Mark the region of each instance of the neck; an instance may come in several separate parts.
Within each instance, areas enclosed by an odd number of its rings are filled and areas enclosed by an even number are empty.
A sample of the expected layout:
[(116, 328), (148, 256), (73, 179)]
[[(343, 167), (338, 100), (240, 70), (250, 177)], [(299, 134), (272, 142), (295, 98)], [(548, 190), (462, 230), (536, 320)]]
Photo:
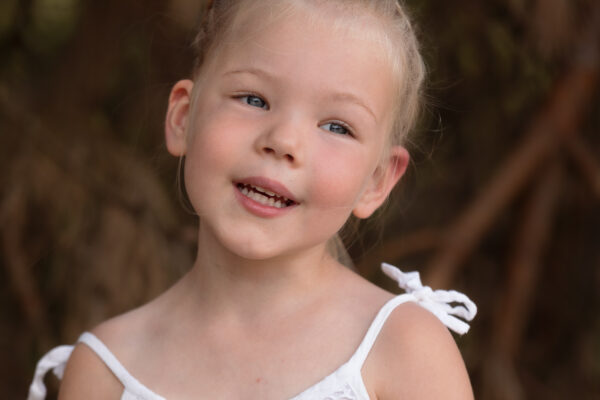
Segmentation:
[(196, 261), (188, 276), (189, 289), (200, 305), (208, 307), (211, 313), (227, 313), (253, 319), (261, 314), (282, 312), (309, 302), (321, 293), (332, 275), (339, 265), (328, 252), (325, 244), (288, 254), (266, 259), (256, 260), (243, 258), (225, 248), (211, 235), (201, 228), (198, 241), (198, 252)]

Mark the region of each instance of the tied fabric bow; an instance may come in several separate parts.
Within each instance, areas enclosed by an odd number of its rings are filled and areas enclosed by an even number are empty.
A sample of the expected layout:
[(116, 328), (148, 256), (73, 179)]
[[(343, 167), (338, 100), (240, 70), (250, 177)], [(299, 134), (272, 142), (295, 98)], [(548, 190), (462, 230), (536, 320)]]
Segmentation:
[[(388, 276), (398, 282), (399, 286), (409, 294), (413, 296), (419, 304), (431, 312), (443, 323), (450, 329), (459, 334), (465, 334), (470, 328), (469, 324), (456, 317), (459, 317), (469, 322), (474, 318), (477, 312), (477, 307), (467, 296), (462, 293), (452, 290), (448, 291), (444, 290), (433, 290), (428, 286), (423, 286), (421, 282), (419, 272), (414, 271), (405, 273), (396, 267), (386, 263), (382, 263), (382, 270)], [(452, 306), (451, 303), (463, 303), (457, 306)]]
[(74, 346), (64, 345), (53, 349), (41, 359), (36, 368), (33, 381), (29, 389), (29, 394), (27, 400), (44, 399), (47, 391), (43, 380), (45, 375), (48, 370), (52, 369), (55, 375), (60, 379), (62, 379), (66, 364), (66, 360), (68, 360), (73, 350)]

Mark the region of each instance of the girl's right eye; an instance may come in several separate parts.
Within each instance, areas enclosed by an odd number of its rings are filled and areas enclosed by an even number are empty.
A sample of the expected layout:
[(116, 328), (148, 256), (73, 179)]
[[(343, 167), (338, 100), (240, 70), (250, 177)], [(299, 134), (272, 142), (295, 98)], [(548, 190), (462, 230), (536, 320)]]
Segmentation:
[(251, 106), (268, 110), (268, 105), (265, 100), (264, 101), (261, 97), (254, 95), (249, 94), (247, 95), (237, 96), (238, 99), (247, 104)]

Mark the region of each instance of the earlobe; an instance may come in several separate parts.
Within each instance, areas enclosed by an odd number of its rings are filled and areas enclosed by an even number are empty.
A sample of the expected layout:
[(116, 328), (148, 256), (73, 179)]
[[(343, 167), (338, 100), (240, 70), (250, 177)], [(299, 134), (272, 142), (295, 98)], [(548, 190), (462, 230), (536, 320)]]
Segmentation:
[(167, 149), (173, 156), (182, 156), (186, 154), (187, 140), (186, 135), (188, 127), (191, 101), (194, 83), (190, 80), (181, 80), (175, 84), (170, 93), (168, 107), (165, 124), (165, 136)]
[(403, 146), (394, 146), (391, 150), (388, 159), (378, 167), (371, 178), (371, 181), (354, 208), (352, 213), (358, 218), (364, 219), (372, 215), (384, 202), (396, 184), (405, 173), (410, 157), (408, 152)]

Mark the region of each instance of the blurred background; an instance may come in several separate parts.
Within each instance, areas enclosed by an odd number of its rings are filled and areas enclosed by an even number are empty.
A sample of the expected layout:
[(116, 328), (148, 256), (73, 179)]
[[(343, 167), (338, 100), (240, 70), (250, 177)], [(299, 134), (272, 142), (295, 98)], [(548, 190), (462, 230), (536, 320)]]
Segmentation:
[[(361, 238), (348, 244), (358, 272), (390, 290), (399, 291), (378, 272), (381, 260), (422, 272), (424, 282), (435, 288), (454, 288), (466, 292), (480, 307), (469, 335), (457, 337), (478, 399), (600, 399), (600, 84), (600, 2), (593, 0), (406, 0), (419, 29), (430, 74), (425, 115), (409, 146), (413, 159), (408, 175), (388, 206), (383, 223), (362, 223)], [(163, 118), (170, 86), (178, 79), (189, 76), (192, 62), (190, 45), (204, 2), (196, 0), (4, 0), (0, 1), (0, 347), (0, 385), (3, 399), (24, 399), (37, 360), (53, 346), (74, 342), (80, 333), (103, 320), (148, 301), (174, 282), (193, 262), (196, 222), (179, 204), (175, 182), (177, 161), (168, 155), (163, 144)], [(56, 389), (54, 378), (46, 381)]]

